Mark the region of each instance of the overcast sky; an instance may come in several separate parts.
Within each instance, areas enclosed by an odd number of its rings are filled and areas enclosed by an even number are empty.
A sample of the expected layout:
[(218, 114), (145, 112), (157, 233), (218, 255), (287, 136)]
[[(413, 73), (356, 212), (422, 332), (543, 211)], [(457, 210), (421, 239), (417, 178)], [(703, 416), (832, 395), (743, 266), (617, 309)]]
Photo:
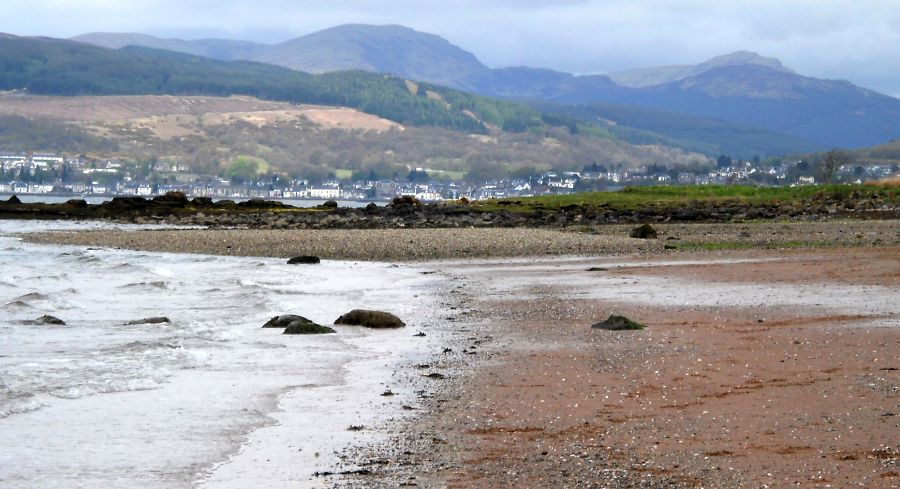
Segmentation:
[(714, 56), (738, 50), (749, 50), (778, 58), (799, 73), (816, 77), (842, 79), (900, 97), (900, 0), (446, 0), (441, 2), (409, 0), (162, 0), (5, 0), (0, 3), (0, 31), (14, 34), (68, 37), (88, 32), (139, 32), (181, 38), (214, 37), (235, 38), (274, 43), (336, 25), (348, 23), (400, 24), (439, 35), (472, 52), (490, 67), (526, 65), (587, 74), (658, 65), (697, 63)]

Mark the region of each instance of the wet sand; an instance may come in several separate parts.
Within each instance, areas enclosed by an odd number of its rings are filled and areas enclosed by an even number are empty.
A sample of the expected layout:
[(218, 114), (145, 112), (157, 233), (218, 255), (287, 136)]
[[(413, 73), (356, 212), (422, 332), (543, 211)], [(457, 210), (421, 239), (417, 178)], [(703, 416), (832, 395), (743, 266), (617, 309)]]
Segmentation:
[[(900, 247), (782, 252), (733, 252), (684, 258), (686, 264), (669, 263), (668, 256), (649, 260), (598, 259), (447, 263), (450, 276), (479, 288), (470, 305), (481, 312), (468, 340), (459, 346), (482, 359), (431, 401), (432, 413), (396, 433), (395, 447), (383, 447), (369, 456), (392, 460), (375, 477), (348, 480), (349, 487), (412, 485), (434, 487), (898, 487), (900, 388)], [(590, 325), (614, 312), (646, 323), (645, 331), (611, 332), (590, 329)], [(600, 264), (609, 272), (585, 272)]]

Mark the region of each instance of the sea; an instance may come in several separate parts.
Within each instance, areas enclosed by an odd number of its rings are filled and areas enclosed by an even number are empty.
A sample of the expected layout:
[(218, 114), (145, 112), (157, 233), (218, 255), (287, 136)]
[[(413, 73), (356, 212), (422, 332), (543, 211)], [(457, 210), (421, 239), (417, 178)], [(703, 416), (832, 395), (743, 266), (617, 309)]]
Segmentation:
[[(422, 361), (439, 346), (440, 334), (430, 334), (442, 307), (437, 290), (441, 279), (414, 266), (358, 262), (325, 261), (315, 266), (291, 266), (279, 259), (134, 252), (114, 249), (25, 244), (14, 234), (79, 228), (138, 228), (104, 223), (0, 221), (0, 488), (170, 488), (325, 487), (329, 479), (315, 475), (354, 467), (340, 456), (346, 449), (385, 441), (384, 426), (408, 415), (402, 406), (416, 404), (416, 393), (396, 381), (397, 366)], [(331, 324), (340, 315), (356, 307), (386, 310), (403, 318), (409, 326), (393, 331), (335, 325), (338, 334), (293, 336), (260, 326), (277, 314), (299, 314), (321, 324)], [(45, 314), (64, 320), (66, 325), (29, 324)], [(158, 315), (171, 319), (165, 324), (127, 324)], [(413, 336), (426, 329), (428, 337)], [(381, 396), (388, 389), (396, 396)]]

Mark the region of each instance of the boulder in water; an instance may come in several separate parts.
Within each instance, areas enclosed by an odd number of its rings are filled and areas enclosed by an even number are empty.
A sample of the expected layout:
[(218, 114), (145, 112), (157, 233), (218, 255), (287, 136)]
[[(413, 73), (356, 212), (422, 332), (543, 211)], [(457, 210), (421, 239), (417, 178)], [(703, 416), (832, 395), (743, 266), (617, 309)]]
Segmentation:
[(66, 325), (65, 321), (53, 316), (49, 315), (44, 315), (34, 320), (24, 321), (25, 324), (38, 325)]
[(22, 203), (20, 199), (15, 195), (12, 195), (10, 198), (5, 201), (6, 204), (15, 205), (20, 204)]
[(369, 310), (356, 309), (339, 317), (333, 324), (346, 325), (355, 325), (378, 329), (385, 328), (395, 328), (404, 327), (405, 323), (396, 316), (392, 314), (385, 312)]
[(165, 317), (149, 317), (141, 319), (130, 321), (125, 323), (125, 325), (155, 324), (162, 324), (171, 322), (169, 318)]
[(264, 324), (262, 328), (285, 328), (283, 334), (322, 334), (335, 333), (335, 330), (329, 327), (320, 325), (304, 317), (296, 315), (283, 315), (274, 317)]
[(596, 323), (591, 327), (594, 329), (601, 329), (610, 331), (631, 330), (642, 330), (645, 326), (642, 324), (638, 323), (623, 316), (615, 315), (610, 315), (606, 320)]

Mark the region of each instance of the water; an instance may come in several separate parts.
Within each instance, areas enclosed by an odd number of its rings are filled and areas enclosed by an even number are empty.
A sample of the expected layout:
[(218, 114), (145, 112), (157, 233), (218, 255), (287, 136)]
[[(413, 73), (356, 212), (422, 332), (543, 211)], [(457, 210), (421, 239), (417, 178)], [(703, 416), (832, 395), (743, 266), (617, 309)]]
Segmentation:
[[(337, 452), (345, 446), (377, 440), (378, 432), (348, 433), (349, 424), (377, 425), (388, 417), (401, 417), (399, 403), (414, 403), (414, 394), (400, 391), (396, 399), (379, 396), (390, 384), (394, 366), (437, 346), (435, 336), (414, 339), (412, 335), (439, 314), (432, 291), (438, 280), (412, 267), (326, 261), (318, 266), (287, 266), (282, 260), (150, 253), (32, 245), (0, 235), (0, 447), (0, 488), (37, 487), (248, 487), (314, 487), (323, 483), (311, 473), (335, 468)], [(336, 335), (286, 336), (279, 330), (259, 328), (271, 316), (290, 312), (329, 325), (340, 314), (357, 307), (388, 310), (405, 319), (411, 327), (383, 332), (343, 326)], [(60, 227), (57, 223), (0, 221), (0, 234)], [(46, 313), (64, 319), (65, 326), (25, 324)], [(166, 315), (172, 323), (125, 325), (131, 320)]]

